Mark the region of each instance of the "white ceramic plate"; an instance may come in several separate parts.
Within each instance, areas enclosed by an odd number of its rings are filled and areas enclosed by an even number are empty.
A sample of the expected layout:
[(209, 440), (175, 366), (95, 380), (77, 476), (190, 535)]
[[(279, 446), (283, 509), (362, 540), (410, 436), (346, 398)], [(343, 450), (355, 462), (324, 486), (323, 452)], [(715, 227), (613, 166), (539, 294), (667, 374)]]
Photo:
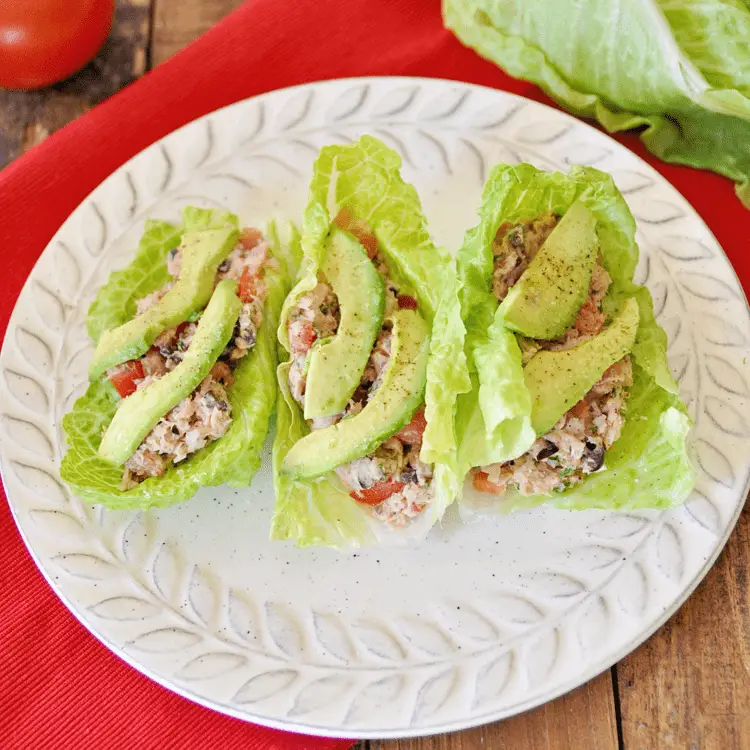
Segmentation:
[[(167, 687), (201, 704), (250, 721), (302, 732), (357, 737), (397, 737), (455, 730), (506, 717), (558, 696), (602, 671), (638, 645), (676, 610), (714, 562), (741, 510), (749, 473), (748, 307), (734, 273), (712, 235), (686, 201), (649, 166), (605, 135), (561, 112), (499, 91), (438, 80), (387, 78), (325, 82), (262, 95), (206, 116), (154, 144), (114, 173), (72, 214), (43, 253), (18, 300), (0, 357), (0, 451), (5, 487), (20, 530), (41, 571), (63, 601), (91, 632), (127, 662)], [(637, 280), (647, 283), (670, 341), (669, 358), (694, 421), (695, 454), (699, 469), (697, 489), (687, 506), (665, 512), (616, 513), (537, 510), (472, 525), (459, 524), (455, 508), (420, 548), (365, 551), (354, 557), (266, 541), (273, 499), (268, 460), (250, 490), (211, 489), (180, 506), (151, 513), (106, 511), (88, 507), (73, 498), (57, 476), (62, 447), (61, 418), (82, 391), (91, 348), (83, 328), (87, 306), (111, 270), (130, 262), (146, 217), (174, 218), (184, 203), (229, 207), (250, 224), (276, 213), (298, 217), (304, 204), (312, 159), (322, 144), (352, 140), (366, 131), (380, 137), (404, 155), (404, 177), (416, 184), (438, 243), (455, 248), (474, 221), (482, 183), (492, 163), (527, 160), (541, 167), (564, 170), (575, 161), (611, 171), (638, 221), (642, 259)]]

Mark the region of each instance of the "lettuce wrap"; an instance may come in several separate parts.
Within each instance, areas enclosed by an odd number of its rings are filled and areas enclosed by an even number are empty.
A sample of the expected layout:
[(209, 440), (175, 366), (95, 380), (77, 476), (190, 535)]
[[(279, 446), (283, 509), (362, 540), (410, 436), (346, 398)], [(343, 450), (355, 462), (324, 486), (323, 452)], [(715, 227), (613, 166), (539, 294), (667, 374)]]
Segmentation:
[[(304, 213), (302, 239), (303, 261), (296, 285), (283, 306), (278, 334), (283, 361), (277, 372), (280, 387), (273, 458), (276, 498), (270, 538), (296, 541), (298, 546), (321, 545), (343, 549), (380, 542), (398, 543), (423, 537), (456, 498), (464, 479), (458, 468), (454, 418), (456, 396), (470, 387), (463, 349), (464, 328), (461, 319), (455, 263), (448, 253), (435, 247), (428, 233), (417, 192), (400, 177), (401, 158), (377, 139), (365, 135), (350, 145), (324, 147), (314, 165), (308, 204)], [(291, 395), (289, 383), (291, 346), (288, 330), (291, 314), (302, 298), (316, 288), (328, 238), (334, 219), (342, 208), (370, 228), (388, 265), (390, 278), (415, 296), (419, 311), (427, 322), (431, 335), (424, 401), (426, 425), (418, 458), (433, 467), (434, 499), (407, 527), (392, 528), (374, 518), (369, 508), (353, 499), (348, 488), (333, 471), (314, 479), (293, 479), (283, 471), (284, 458), (298, 441), (311, 432), (299, 403)]]
[[(233, 420), (223, 435), (178, 463), (170, 464), (162, 476), (149, 477), (133, 488), (122, 490), (123, 468), (101, 458), (98, 453), (103, 434), (122, 400), (106, 376), (95, 379), (62, 420), (68, 448), (61, 465), (61, 476), (71, 487), (75, 494), (92, 503), (99, 503), (114, 509), (161, 507), (189, 499), (201, 487), (226, 483), (237, 487), (248, 486), (260, 465), (260, 454), (276, 399), (275, 369), (278, 363), (275, 333), (281, 307), (288, 288), (289, 272), (286, 265), (292, 259), (281, 243), (275, 224), (271, 222), (265, 235), (272, 255), (277, 262), (265, 268), (263, 276), (267, 291), (263, 307), (263, 318), (253, 347), (233, 370), (233, 382), (227, 390)], [(237, 217), (226, 211), (187, 207), (183, 212), (183, 226), (175, 226), (163, 221), (148, 220), (135, 258), (125, 269), (111, 273), (108, 281), (99, 291), (88, 312), (87, 330), (95, 344), (105, 331), (116, 328), (135, 317), (139, 300), (163, 288), (172, 279), (167, 269), (169, 252), (178, 246), (184, 233), (239, 225)]]
[(514, 166), (499, 165), (493, 169), (484, 188), (477, 226), (468, 231), (456, 259), (462, 284), (461, 301), (466, 330), (465, 346), (474, 389), (458, 399), (456, 426), (462, 470), (516, 459), (531, 447), (537, 436), (531, 425), (532, 402), (524, 379), (522, 355), (517, 336), (505, 327), (496, 297), (491, 291), (493, 275), (493, 242), (502, 224), (527, 221), (546, 214), (562, 215), (578, 200), (594, 214), (601, 261), (612, 280), (601, 306), (608, 321), (629, 297), (636, 299), (640, 318), (635, 343), (631, 351), (633, 382), (626, 402), (621, 435), (606, 452), (605, 465), (576, 485), (546, 494), (523, 496), (511, 488), (500, 501), (496, 496), (474, 493), (464, 501), (466, 506), (505, 511), (546, 502), (560, 508), (579, 509), (664, 508), (684, 502), (694, 485), (694, 474), (685, 443), (691, 423), (680, 400), (666, 359), (667, 337), (655, 320), (650, 292), (632, 281), (639, 253), (635, 238), (635, 221), (610, 176), (592, 168), (573, 166), (568, 174), (542, 172), (529, 164)]

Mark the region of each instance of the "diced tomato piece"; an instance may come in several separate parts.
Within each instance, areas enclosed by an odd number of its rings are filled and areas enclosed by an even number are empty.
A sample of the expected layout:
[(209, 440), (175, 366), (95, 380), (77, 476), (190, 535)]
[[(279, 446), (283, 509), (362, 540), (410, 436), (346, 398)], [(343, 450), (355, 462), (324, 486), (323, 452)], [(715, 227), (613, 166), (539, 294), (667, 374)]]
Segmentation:
[(140, 360), (131, 360), (115, 367), (108, 371), (108, 377), (110, 381), (122, 398), (126, 398), (137, 390), (136, 381), (144, 378), (144, 370)]
[(263, 236), (259, 229), (246, 227), (240, 232), (239, 239), (240, 244), (246, 249), (250, 249), (259, 244), (263, 237)]
[(473, 477), (473, 485), (476, 491), (493, 494), (500, 494), (499, 488), (494, 484), (489, 481), (489, 475), (482, 471), (477, 471)]
[(369, 231), (364, 222), (356, 221), (348, 209), (342, 208), (332, 222), (340, 228), (353, 234), (364, 247), (369, 258), (372, 259), (376, 256), (378, 247), (376, 237)]
[(398, 295), (397, 300), (400, 309), (407, 309), (414, 310), (418, 309), (418, 304), (417, 300), (413, 297), (409, 295)]
[(342, 208), (333, 220), (333, 224), (346, 231), (352, 222), (352, 216), (350, 212), (347, 208)]
[(256, 295), (256, 277), (250, 273), (249, 269), (245, 268), (240, 276), (238, 288), (238, 295), (241, 300), (246, 303), (252, 301)]
[(312, 325), (308, 324), (294, 322), (289, 325), (290, 348), (294, 353), (305, 352), (309, 350), (318, 337), (317, 333)]
[(426, 419), (424, 413), (424, 409), (420, 409), (414, 415), (410, 423), (399, 432), (396, 436), (402, 443), (409, 445), (421, 445), (422, 437), (427, 425)]
[(355, 235), (365, 249), (369, 258), (372, 259), (377, 255), (378, 246), (376, 237), (374, 235), (364, 232), (355, 233)]
[(317, 339), (318, 335), (313, 326), (306, 326), (302, 333), (301, 341), (304, 346), (309, 349), (312, 345)]
[(405, 483), (390, 479), (375, 484), (369, 488), (350, 493), (351, 497), (361, 503), (373, 506), (377, 505), (396, 493), (400, 491), (406, 486)]

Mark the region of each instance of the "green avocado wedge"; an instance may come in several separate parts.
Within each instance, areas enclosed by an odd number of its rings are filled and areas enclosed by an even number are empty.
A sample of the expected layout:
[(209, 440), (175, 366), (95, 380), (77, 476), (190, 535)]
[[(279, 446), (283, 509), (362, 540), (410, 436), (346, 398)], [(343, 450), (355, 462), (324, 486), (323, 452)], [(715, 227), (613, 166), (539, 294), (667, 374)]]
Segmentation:
[(184, 322), (188, 316), (204, 307), (211, 296), (217, 268), (232, 250), (237, 242), (238, 232), (236, 228), (228, 227), (184, 233), (181, 244), (182, 262), (179, 276), (173, 287), (155, 304), (148, 310), (116, 328), (104, 332), (99, 339), (89, 369), (89, 380), (96, 380), (109, 368), (126, 361), (138, 358), (144, 354), (163, 331)]
[(381, 386), (360, 413), (329, 427), (310, 433), (298, 441), (286, 455), (282, 465), (282, 473), (297, 479), (318, 477), (337, 467), (364, 456), (408, 424), (424, 399), (430, 338), (427, 323), (417, 311), (404, 309), (394, 312), (391, 346), (391, 359)]
[(525, 336), (538, 339), (555, 339), (563, 335), (573, 323), (588, 294), (598, 247), (595, 215), (580, 201), (576, 201), (568, 210), (546, 240), (519, 280), (510, 290), (499, 308), (506, 327)]
[(230, 339), (242, 305), (237, 295), (237, 281), (225, 280), (218, 284), (200, 321), (182, 362), (173, 370), (161, 378), (123, 400), (106, 431), (98, 450), (100, 457), (114, 464), (121, 465), (134, 453), (140, 444), (161, 418), (192, 392), (208, 374)]
[(322, 272), (338, 298), (340, 311), (340, 322), (335, 336), (330, 339), (316, 342), (311, 351), (305, 394), (304, 411), (305, 419), (331, 416), (343, 411), (359, 383), (383, 320), (385, 301), (384, 280), (366, 253), (364, 247), (350, 234), (333, 225), (324, 249)]
[(547, 433), (555, 424), (561, 416), (585, 396), (606, 370), (631, 351), (635, 342), (639, 323), (639, 307), (634, 297), (626, 301), (609, 326), (593, 338), (567, 350), (557, 351), (542, 350), (530, 360), (524, 369), (524, 379), (532, 399), (532, 425), (538, 436)]

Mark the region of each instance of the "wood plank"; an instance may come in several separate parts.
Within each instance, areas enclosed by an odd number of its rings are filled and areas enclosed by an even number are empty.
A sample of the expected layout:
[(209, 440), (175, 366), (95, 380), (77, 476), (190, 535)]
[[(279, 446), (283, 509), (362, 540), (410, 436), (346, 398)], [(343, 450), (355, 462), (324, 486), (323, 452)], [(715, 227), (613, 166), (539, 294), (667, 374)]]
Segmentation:
[(151, 48), (151, 59), (154, 66), (169, 58), (210, 28), (235, 8), (242, 4), (243, 0), (154, 0), (153, 26)]
[(151, 0), (117, 0), (112, 30), (103, 47), (95, 59), (75, 75), (52, 87), (30, 92), (0, 90), (0, 168), (65, 124), (113, 94), (146, 71), (150, 23)]
[(620, 663), (617, 670), (621, 707), (622, 729), (625, 750), (647, 750), (667, 748), (705, 750), (750, 750), (750, 595), (748, 589), (748, 575), (750, 571), (750, 508), (743, 513), (720, 559), (693, 595), (675, 616), (644, 645)]
[(392, 741), (370, 741), (369, 750), (617, 750), (618, 744), (611, 672), (607, 671), (578, 689), (534, 710), (497, 723), (461, 732), (433, 737)]

